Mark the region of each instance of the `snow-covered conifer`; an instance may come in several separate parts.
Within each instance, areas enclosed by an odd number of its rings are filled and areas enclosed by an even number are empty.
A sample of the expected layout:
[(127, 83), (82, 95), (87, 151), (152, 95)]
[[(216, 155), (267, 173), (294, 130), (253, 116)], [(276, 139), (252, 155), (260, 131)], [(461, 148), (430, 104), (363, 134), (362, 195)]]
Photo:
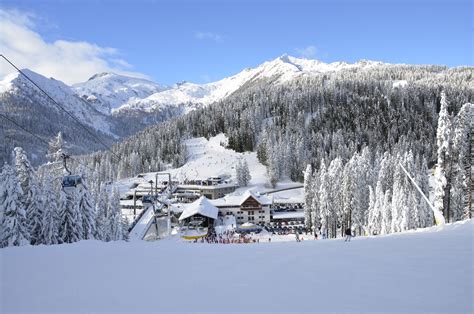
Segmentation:
[(387, 234), (392, 232), (392, 209), (391, 202), (392, 194), (391, 190), (387, 190), (385, 193), (383, 202), (382, 215), (382, 219), (381, 234)]
[(79, 210), (79, 205), (78, 200), (77, 191), (76, 190), (68, 192), (60, 191), (59, 206), (59, 212), (60, 218), (59, 233), (60, 241), (63, 243), (71, 243), (76, 242), (83, 239), (83, 233), (82, 218), (81, 213)]
[(320, 210), (323, 233), (327, 236), (329, 236), (329, 225), (331, 212), (330, 203), (330, 178), (325, 165), (322, 161), (320, 172), (320, 177), (319, 198)]
[(446, 200), (449, 196), (449, 191), (445, 191), (448, 185), (448, 180), (447, 176), (449, 171), (448, 164), (451, 152), (451, 144), (452, 138), (451, 127), (451, 118), (448, 112), (448, 105), (445, 93), (443, 92), (441, 96), (441, 107), (438, 118), (437, 137), (437, 164), (435, 174), (435, 196), (434, 205), (435, 209), (445, 214), (449, 215), (446, 205), (445, 207)]
[(247, 186), (251, 178), (250, 172), (249, 170), (247, 161), (244, 159), (239, 159), (239, 160), (236, 166), (236, 176), (239, 186)]
[(11, 246), (18, 246), (25, 245), (30, 243), (30, 238), (24, 206), (20, 199), (23, 193), (15, 171), (11, 166), (4, 164), (0, 178), (3, 183), (2, 186), (0, 198), (0, 206), (3, 210), (3, 214), (0, 231), (0, 247)]
[(320, 182), (320, 178), (319, 174), (315, 171), (313, 175), (312, 182), (312, 191), (313, 189), (312, 196), (313, 194), (311, 205), (310, 203), (311, 209), (310, 207), (311, 215), (311, 223), (313, 230), (313, 232), (317, 233), (320, 227), (321, 229), (321, 216), (320, 211), (319, 194)]
[(108, 241), (109, 235), (110, 233), (108, 221), (109, 217), (108, 208), (109, 199), (105, 184), (101, 183), (97, 194), (96, 205), (95, 209), (96, 215), (96, 233), (95, 238), (104, 241)]
[(305, 224), (306, 228), (310, 229), (312, 226), (311, 207), (313, 200), (314, 196), (313, 183), (313, 176), (312, 165), (308, 164), (304, 173), (304, 206), (305, 220)]
[(57, 196), (53, 187), (52, 178), (48, 175), (46, 175), (43, 185), (43, 202), (44, 206), (43, 211), (42, 232), (41, 237), (41, 243), (46, 245), (57, 244), (59, 243), (59, 233), (58, 229), (59, 225), (59, 216), (57, 202)]
[(471, 121), (474, 114), (474, 105), (467, 103), (462, 106), (455, 119), (454, 126), (453, 153), (453, 177), (451, 190), (452, 216), (453, 221), (470, 218), (472, 203), (472, 177), (471, 173), (472, 169), (471, 140)]
[(109, 199), (109, 208), (108, 210), (110, 214), (107, 221), (108, 225), (109, 225), (108, 230), (110, 231), (108, 240), (112, 241), (123, 240), (123, 237), (122, 222), (123, 224), (120, 203), (120, 198), (118, 190), (115, 188), (113, 188), (112, 193)]
[(17, 146), (14, 150), (14, 162), (18, 180), (22, 189), (23, 193), (20, 199), (22, 205), (26, 210), (27, 220), (31, 243), (32, 244), (41, 244), (42, 223), (43, 213), (43, 206), (41, 197), (41, 193), (35, 171), (29, 161), (24, 150)]
[(78, 204), (82, 219), (83, 239), (94, 239), (96, 232), (96, 216), (95, 207), (93, 203), (93, 198), (89, 190), (85, 175), (83, 175), (82, 180), (82, 186), (78, 190)]

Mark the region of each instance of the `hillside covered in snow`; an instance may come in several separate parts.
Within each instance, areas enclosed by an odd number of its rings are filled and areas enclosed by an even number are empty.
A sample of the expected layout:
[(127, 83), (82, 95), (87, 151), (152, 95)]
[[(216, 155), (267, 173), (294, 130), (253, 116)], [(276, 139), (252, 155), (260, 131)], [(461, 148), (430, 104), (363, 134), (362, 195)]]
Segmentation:
[(472, 249), (473, 223), (469, 220), (459, 223), (386, 236), (354, 238), (349, 244), (340, 239), (296, 242), (243, 244), (201, 244), (183, 243), (173, 239), (154, 242), (112, 242), (84, 241), (72, 244), (51, 246), (5, 248), (0, 252), (3, 272), (1, 283), (1, 312), (197, 312), (368, 312), (418, 312), (471, 313), (473, 309), (473, 253)]
[(168, 88), (148, 80), (130, 77), (107, 72), (94, 75), (88, 81), (81, 83), (75, 84), (71, 87), (75, 93), (89, 102), (98, 110), (106, 114), (111, 114), (113, 110), (117, 109), (131, 101), (145, 98), (151, 95), (164, 90)]
[[(312, 107), (301, 110), (301, 124), (306, 128), (319, 117), (333, 114), (338, 105), (347, 106), (346, 113), (339, 115), (339, 120), (350, 112), (357, 117), (361, 112), (355, 108), (386, 103), (395, 108), (400, 102), (418, 103), (432, 108), (438, 106), (439, 95), (433, 96), (433, 90), (443, 86), (458, 107), (461, 102), (469, 101), (473, 88), (472, 83), (465, 85), (465, 78), (470, 76), (471, 68), (449, 68), (438, 66), (421, 66), (389, 64), (373, 61), (360, 61), (353, 64), (342, 62), (326, 63), (316, 60), (302, 59), (284, 55), (253, 68), (248, 68), (232, 76), (208, 84), (181, 83), (168, 87), (146, 80), (109, 73), (96, 74), (86, 82), (69, 86), (52, 78), (47, 78), (31, 71), (24, 72), (78, 120), (85, 125), (104, 142), (110, 144), (134, 134), (149, 126), (161, 123), (197, 111), (214, 121), (218, 121), (220, 113), (214, 111), (239, 103), (255, 112), (251, 114), (260, 121), (235, 134), (231, 134), (216, 123), (217, 127), (229, 137), (231, 147), (238, 150), (253, 150), (263, 127), (268, 128), (278, 124), (276, 112), (267, 112), (268, 105), (280, 101), (284, 107), (293, 106), (303, 101)], [(0, 81), (0, 112), (4, 114), (48, 141), (61, 131), (71, 147), (71, 154), (81, 154), (105, 148), (100, 143), (87, 137), (81, 127), (24, 78), (14, 73)], [(32, 141), (31, 137), (10, 122), (6, 122), (1, 131), (7, 140), (0, 144), (0, 162), (7, 159), (6, 153), (16, 145), (24, 146), (35, 165), (44, 161), (44, 147)], [(382, 110), (375, 108), (377, 116), (375, 123), (398, 120), (398, 112), (390, 116), (380, 117), (384, 110), (382, 105)], [(236, 109), (240, 116), (227, 124), (226, 130), (239, 119), (243, 119), (241, 109)], [(369, 82), (381, 85), (375, 89), (360, 86)], [(193, 128), (192, 136), (207, 136), (197, 128)], [(435, 113), (429, 110), (422, 116), (426, 121)], [(341, 126), (333, 123), (332, 127), (336, 130)], [(371, 100), (358, 103), (368, 96)], [(247, 143), (241, 143), (241, 138), (246, 138)], [(216, 103), (216, 108), (206, 109)], [(306, 95), (311, 89), (314, 95)], [(323, 121), (321, 128), (328, 122)], [(426, 92), (427, 86), (432, 92)], [(252, 135), (245, 134), (248, 130)]]
[(343, 62), (326, 63), (316, 60), (311, 60), (292, 57), (285, 54), (273, 60), (266, 62), (255, 68), (248, 68), (234, 75), (215, 82), (204, 84), (196, 84), (188, 82), (177, 84), (171, 88), (154, 94), (144, 99), (137, 99), (117, 110), (123, 110), (133, 108), (148, 111), (153, 111), (162, 106), (171, 105), (188, 104), (188, 110), (192, 110), (198, 105), (207, 105), (224, 99), (245, 86), (263, 82), (271, 83), (275, 85), (280, 85), (299, 78), (309, 77), (329, 72), (335, 72), (343, 70), (367, 70), (384, 64), (380, 62), (370, 61), (360, 61), (354, 64), (350, 64)]

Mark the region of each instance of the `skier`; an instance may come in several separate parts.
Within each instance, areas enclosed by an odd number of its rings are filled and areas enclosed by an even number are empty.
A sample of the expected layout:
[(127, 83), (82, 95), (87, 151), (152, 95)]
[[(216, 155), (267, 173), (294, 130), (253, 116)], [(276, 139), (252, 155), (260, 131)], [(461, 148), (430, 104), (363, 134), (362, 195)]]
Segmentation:
[(296, 242), (300, 242), (300, 240), (299, 235), (297, 231), (295, 231), (296, 241)]
[(351, 228), (347, 228), (345, 231), (345, 237), (346, 235), (345, 242), (350, 242), (352, 236), (352, 232)]

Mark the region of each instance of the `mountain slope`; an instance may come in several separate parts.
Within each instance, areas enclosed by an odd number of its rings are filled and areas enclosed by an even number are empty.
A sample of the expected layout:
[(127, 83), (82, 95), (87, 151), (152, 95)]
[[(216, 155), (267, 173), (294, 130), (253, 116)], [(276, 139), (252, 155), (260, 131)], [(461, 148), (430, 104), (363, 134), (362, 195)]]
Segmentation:
[[(49, 94), (52, 98), (83, 123), (97, 130), (112, 136), (117, 136), (111, 129), (110, 120), (104, 115), (97, 111), (90, 104), (79, 99), (74, 93), (69, 86), (60, 81), (53, 79), (49, 79), (37, 73), (24, 68), (23, 73)], [(13, 73), (0, 82), (0, 94), (5, 95), (22, 94), (39, 102), (44, 106), (59, 112), (62, 111), (36, 87), (23, 76), (18, 73)]]
[(144, 99), (134, 99), (127, 104), (117, 109), (117, 111), (135, 109), (151, 112), (165, 106), (176, 106), (180, 104), (189, 104), (185, 112), (195, 109), (199, 105), (207, 105), (221, 100), (227, 97), (245, 85), (260, 81), (268, 81), (278, 84), (286, 83), (300, 77), (317, 75), (322, 73), (333, 72), (350, 69), (367, 69), (383, 65), (381, 62), (369, 61), (361, 61), (354, 64), (349, 64), (344, 62), (324, 63), (320, 61), (296, 58), (286, 55), (284, 55), (271, 61), (266, 62), (255, 68), (248, 68), (235, 75), (223, 79), (218, 81), (206, 84), (197, 84), (186, 82), (178, 84), (169, 89), (154, 94)]
[[(81, 154), (104, 148), (88, 132), (92, 133), (103, 142), (110, 144), (122, 135), (121, 130), (113, 119), (99, 112), (86, 102), (79, 99), (67, 85), (54, 79), (49, 79), (29, 70), (22, 71), (44, 90), (66, 110), (82, 123), (90, 132), (85, 131), (83, 127), (57, 106), (30, 82), (18, 73), (11, 74), (0, 82), (0, 112), (43, 139), (48, 141), (61, 131), (69, 146), (69, 151), (74, 154)], [(47, 147), (29, 134), (10, 122), (0, 119), (2, 124), (0, 130), (2, 140), (0, 144), (0, 162), (8, 160), (11, 150), (16, 146), (21, 146), (25, 148), (35, 164), (43, 162)]]
[(112, 110), (120, 107), (132, 100), (145, 98), (155, 93), (165, 90), (165, 87), (153, 82), (143, 79), (129, 77), (112, 73), (101, 73), (93, 76), (86, 82), (76, 84), (71, 87), (75, 93), (89, 102), (94, 105), (96, 109), (106, 114), (111, 114)]

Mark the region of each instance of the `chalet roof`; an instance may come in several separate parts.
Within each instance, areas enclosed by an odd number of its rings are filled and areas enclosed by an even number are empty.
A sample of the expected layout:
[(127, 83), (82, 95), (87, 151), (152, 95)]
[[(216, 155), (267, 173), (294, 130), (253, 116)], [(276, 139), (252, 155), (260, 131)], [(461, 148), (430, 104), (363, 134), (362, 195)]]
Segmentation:
[(210, 202), (205, 196), (201, 196), (198, 200), (190, 204), (186, 205), (179, 219), (182, 220), (197, 214), (211, 218), (216, 219), (218, 215), (218, 208), (212, 204)]
[(211, 199), (211, 203), (218, 207), (221, 206), (239, 206), (243, 203), (250, 197), (254, 198), (258, 203), (263, 206), (267, 205), (271, 205), (272, 203), (271, 199), (265, 196), (261, 195), (249, 190), (248, 190), (243, 193), (244, 194), (238, 195), (228, 195), (223, 198), (212, 200)]

